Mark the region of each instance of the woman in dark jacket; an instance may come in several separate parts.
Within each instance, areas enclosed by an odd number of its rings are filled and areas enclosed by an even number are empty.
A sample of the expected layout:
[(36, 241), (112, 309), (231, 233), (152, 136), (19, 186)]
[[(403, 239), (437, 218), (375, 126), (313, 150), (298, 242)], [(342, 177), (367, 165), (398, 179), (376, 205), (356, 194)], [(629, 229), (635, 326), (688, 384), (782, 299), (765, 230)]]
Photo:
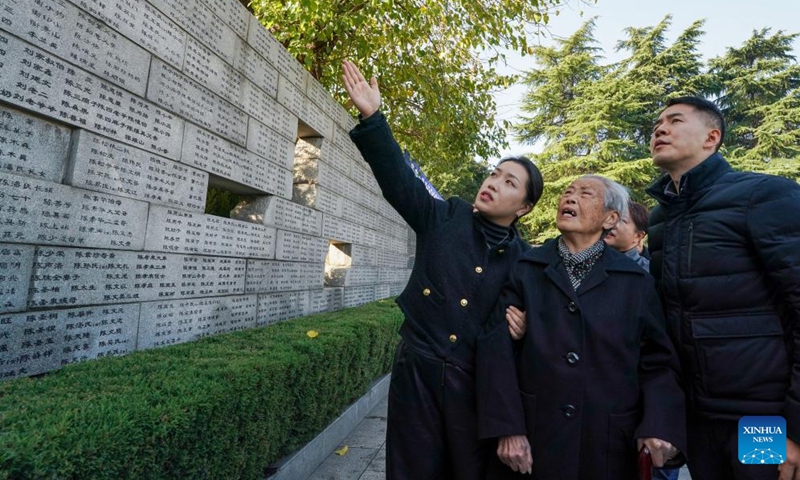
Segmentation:
[[(478, 345), (479, 430), (481, 438), (499, 438), (498, 455), (505, 465), (495, 461), (489, 478), (529, 478), (514, 472), (532, 472), (535, 480), (636, 480), (637, 448), (647, 446), (657, 467), (682, 452), (685, 441), (684, 396), (678, 384), (678, 362), (663, 325), (663, 316), (652, 277), (618, 251), (606, 246), (602, 237), (625, 212), (628, 197), (623, 187), (602, 177), (584, 176), (572, 183), (561, 197), (556, 224), (563, 236), (534, 249), (515, 263), (494, 312)], [(526, 311), (527, 333), (515, 349), (501, 315), (508, 305), (516, 305)]]
[(368, 83), (353, 64), (346, 61), (343, 66), (345, 88), (361, 114), (360, 123), (350, 132), (350, 136), (371, 168), (386, 199), (408, 223), (417, 235), (416, 259), (408, 284), (396, 301), (405, 315), (391, 379), (387, 425), (387, 479), (480, 479), (484, 476), (485, 463), (491, 453), (486, 443), (479, 441), (477, 431), (475, 380), (475, 353), (476, 339), (495, 303), (512, 262), (529, 248), (513, 227), (515, 220), (531, 210), (541, 195), (543, 183), (540, 173), (530, 161), (521, 157), (501, 162), (483, 183), (473, 205), (455, 197), (445, 201), (434, 199), (406, 163), (384, 117), (379, 110), (380, 95), (375, 77)]

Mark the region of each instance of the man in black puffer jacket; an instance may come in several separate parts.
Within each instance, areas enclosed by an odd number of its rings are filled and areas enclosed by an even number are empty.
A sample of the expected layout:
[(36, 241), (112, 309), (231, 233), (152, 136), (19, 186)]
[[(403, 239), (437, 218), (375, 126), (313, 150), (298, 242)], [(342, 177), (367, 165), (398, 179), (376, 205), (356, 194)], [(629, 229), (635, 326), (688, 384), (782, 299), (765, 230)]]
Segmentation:
[(778, 479), (775, 465), (743, 465), (737, 457), (738, 418), (748, 415), (783, 415), (788, 422), (787, 462), (779, 467), (781, 480), (799, 479), (800, 431), (800, 185), (787, 179), (768, 175), (734, 171), (718, 151), (725, 131), (723, 116), (713, 103), (693, 96), (671, 100), (656, 122), (651, 139), (651, 158), (668, 173), (647, 189), (658, 202), (650, 217), (651, 273), (655, 276), (665, 309), (668, 330), (681, 358), (688, 408), (688, 461), (693, 479)]

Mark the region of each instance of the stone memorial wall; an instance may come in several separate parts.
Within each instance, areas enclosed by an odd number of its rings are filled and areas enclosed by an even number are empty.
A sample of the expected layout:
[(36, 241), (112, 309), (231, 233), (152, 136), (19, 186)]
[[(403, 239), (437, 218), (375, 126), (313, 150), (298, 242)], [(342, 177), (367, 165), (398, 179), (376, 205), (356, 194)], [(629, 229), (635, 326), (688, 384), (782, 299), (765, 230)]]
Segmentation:
[[(410, 274), (414, 240), (405, 223), (383, 199), (373, 176), (347, 135), (355, 121), (237, 0), (5, 0), (0, 15), (0, 380), (39, 374), (76, 362), (190, 341), (210, 335), (267, 325), (303, 315), (354, 306), (400, 293)], [(205, 210), (210, 187), (243, 199), (226, 219)]]

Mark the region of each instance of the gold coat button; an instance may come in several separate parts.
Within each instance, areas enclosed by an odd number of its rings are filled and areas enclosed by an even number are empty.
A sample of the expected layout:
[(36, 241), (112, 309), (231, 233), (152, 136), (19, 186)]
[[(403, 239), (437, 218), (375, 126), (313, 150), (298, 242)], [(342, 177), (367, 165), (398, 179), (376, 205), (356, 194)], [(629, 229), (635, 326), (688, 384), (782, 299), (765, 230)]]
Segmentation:
[(456, 335), (455, 334), (451, 334), (449, 337), (449, 341), (452, 343), (458, 342), (457, 341), (458, 339)]
[(468, 304), (468, 303), (467, 299), (461, 299), (460, 304), (462, 307), (466, 307)]
[(500, 254), (504, 253), (505, 250), (503, 249), (499, 249), (498, 252)]
[(431, 292), (430, 289), (426, 288), (422, 290), (422, 292), (424, 296), (429, 296)]
[(483, 271), (482, 267), (478, 266), (475, 267), (475, 272), (479, 274), (483, 272)]

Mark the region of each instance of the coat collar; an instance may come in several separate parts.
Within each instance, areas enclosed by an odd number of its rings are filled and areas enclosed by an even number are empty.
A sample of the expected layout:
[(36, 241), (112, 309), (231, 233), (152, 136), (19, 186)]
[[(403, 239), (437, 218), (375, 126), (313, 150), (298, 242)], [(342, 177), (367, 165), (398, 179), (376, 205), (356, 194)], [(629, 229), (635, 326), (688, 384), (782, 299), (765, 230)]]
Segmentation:
[[(713, 184), (722, 176), (733, 170), (728, 162), (718, 152), (713, 154), (689, 171), (684, 174), (681, 178), (682, 188), (680, 194), (681, 197), (687, 196), (700, 191)], [(664, 192), (666, 187), (672, 180), (668, 174), (665, 174), (649, 186), (646, 190), (648, 194), (663, 204), (668, 203), (670, 199)]]
[(534, 263), (544, 267), (544, 272), (552, 282), (572, 300), (577, 302), (579, 296), (603, 283), (608, 277), (611, 272), (623, 272), (632, 273), (644, 276), (646, 272), (641, 267), (621, 253), (611, 248), (606, 246), (602, 255), (590, 273), (579, 286), (577, 294), (573, 288), (565, 267), (558, 252), (557, 239), (548, 241), (540, 247), (534, 248), (521, 257), (520, 261)]

